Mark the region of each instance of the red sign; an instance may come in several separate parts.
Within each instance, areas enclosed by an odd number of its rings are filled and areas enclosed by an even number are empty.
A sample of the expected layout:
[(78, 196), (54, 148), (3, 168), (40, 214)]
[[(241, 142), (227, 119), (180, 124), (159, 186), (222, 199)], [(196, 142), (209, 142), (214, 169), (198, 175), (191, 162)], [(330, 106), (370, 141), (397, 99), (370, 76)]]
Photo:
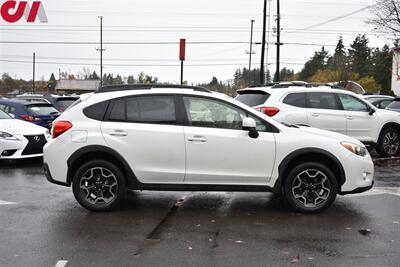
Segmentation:
[(48, 22), (48, 21), (43, 5), (40, 1), (36, 1), (32, 2), (32, 6), (29, 6), (28, 1), (19, 1), (9, 0), (4, 2), (1, 6), (0, 10), (1, 16), (5, 21), (10, 23), (14, 23), (20, 20), (24, 16), (27, 22), (35, 22), (36, 18), (39, 18), (39, 21), (43, 23)]
[(180, 39), (180, 43), (179, 58), (182, 61), (186, 60), (185, 59), (185, 52), (186, 40), (184, 39)]

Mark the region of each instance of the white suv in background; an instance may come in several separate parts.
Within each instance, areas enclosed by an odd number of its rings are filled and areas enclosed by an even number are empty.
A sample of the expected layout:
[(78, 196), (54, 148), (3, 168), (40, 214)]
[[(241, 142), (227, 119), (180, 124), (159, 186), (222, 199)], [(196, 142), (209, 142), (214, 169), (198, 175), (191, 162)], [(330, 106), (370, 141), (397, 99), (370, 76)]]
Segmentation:
[(383, 156), (394, 156), (400, 152), (400, 114), (392, 111), (378, 109), (358, 95), (348, 91), (332, 86), (316, 86), (302, 82), (286, 82), (264, 87), (254, 87), (243, 89), (237, 91), (238, 95), (235, 99), (256, 109), (273, 118), (278, 121), (296, 125), (308, 126), (341, 133), (355, 138), (367, 145), (376, 147), (378, 153)]
[(374, 167), (370, 155), (363, 144), (348, 136), (312, 128), (284, 125), (249, 107), (222, 94), (214, 93), (200, 87), (188, 87), (165, 85), (124, 85), (102, 88), (90, 95), (84, 95), (53, 123), (52, 138), (44, 148), (44, 168), (47, 179), (53, 183), (72, 187), (76, 199), (85, 208), (96, 211), (113, 209), (123, 197), (127, 189), (138, 190), (227, 191), (270, 191), (282, 194), (293, 209), (303, 212), (318, 212), (330, 206), (337, 194), (359, 193), (369, 189), (373, 186)]

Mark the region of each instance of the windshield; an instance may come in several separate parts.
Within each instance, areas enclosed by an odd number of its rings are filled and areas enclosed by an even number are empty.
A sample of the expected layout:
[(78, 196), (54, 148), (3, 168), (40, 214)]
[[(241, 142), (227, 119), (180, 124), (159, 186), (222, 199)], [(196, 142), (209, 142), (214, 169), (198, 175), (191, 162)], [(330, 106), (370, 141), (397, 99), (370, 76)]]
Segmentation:
[(61, 112), (63, 112), (77, 100), (79, 99), (77, 98), (62, 98), (57, 100), (56, 105), (57, 109)]
[(45, 116), (54, 115), (58, 115), (59, 113), (53, 106), (49, 105), (43, 105), (37, 104), (35, 105), (29, 105), (27, 106), (27, 110), (31, 113), (36, 116)]
[(11, 119), (13, 118), (4, 112), (0, 110), (0, 119)]
[(258, 106), (264, 104), (267, 100), (269, 98), (270, 94), (267, 93), (262, 91), (248, 90), (244, 91), (241, 91), (237, 93), (239, 94), (235, 99), (251, 107)]

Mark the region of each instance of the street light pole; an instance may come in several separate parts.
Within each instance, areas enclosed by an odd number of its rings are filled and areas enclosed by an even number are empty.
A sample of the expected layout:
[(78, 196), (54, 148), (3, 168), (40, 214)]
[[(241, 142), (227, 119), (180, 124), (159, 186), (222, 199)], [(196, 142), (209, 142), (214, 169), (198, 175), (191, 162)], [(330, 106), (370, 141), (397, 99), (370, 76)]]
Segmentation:
[(263, 15), (263, 26), (262, 43), (261, 54), (260, 73), (260, 84), (264, 84), (265, 83), (264, 64), (265, 51), (266, 35), (266, 14), (267, 0), (264, 0)]
[(249, 73), (248, 82), (250, 86), (251, 84), (251, 63), (253, 51), (252, 49), (253, 39), (253, 25), (255, 20), (251, 20), (251, 27), (250, 42), (249, 59)]
[(32, 93), (35, 94), (35, 51), (33, 54), (33, 76), (32, 89)]
[(99, 16), (100, 20), (100, 47), (101, 48), (95, 49), (100, 52), (100, 86), (104, 85), (103, 84), (103, 51), (105, 51), (105, 49), (103, 49), (103, 16)]
[(276, 53), (276, 69), (275, 78), (275, 82), (279, 82), (280, 80), (280, 46), (282, 45), (280, 41), (280, 34), (281, 30), (280, 25), (280, 0), (277, 0), (277, 40), (276, 44), (277, 48)]

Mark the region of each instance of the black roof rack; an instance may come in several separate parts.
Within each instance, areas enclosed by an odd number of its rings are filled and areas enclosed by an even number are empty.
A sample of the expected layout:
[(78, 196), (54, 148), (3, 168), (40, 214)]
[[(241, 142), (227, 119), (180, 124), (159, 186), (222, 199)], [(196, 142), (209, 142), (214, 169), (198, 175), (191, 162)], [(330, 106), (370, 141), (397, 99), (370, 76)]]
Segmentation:
[(120, 85), (112, 85), (100, 87), (95, 93), (115, 92), (116, 91), (137, 90), (146, 90), (162, 88), (169, 88), (186, 89), (190, 89), (196, 91), (211, 93), (211, 91), (203, 87), (197, 86), (176, 85), (168, 84), (122, 84)]

